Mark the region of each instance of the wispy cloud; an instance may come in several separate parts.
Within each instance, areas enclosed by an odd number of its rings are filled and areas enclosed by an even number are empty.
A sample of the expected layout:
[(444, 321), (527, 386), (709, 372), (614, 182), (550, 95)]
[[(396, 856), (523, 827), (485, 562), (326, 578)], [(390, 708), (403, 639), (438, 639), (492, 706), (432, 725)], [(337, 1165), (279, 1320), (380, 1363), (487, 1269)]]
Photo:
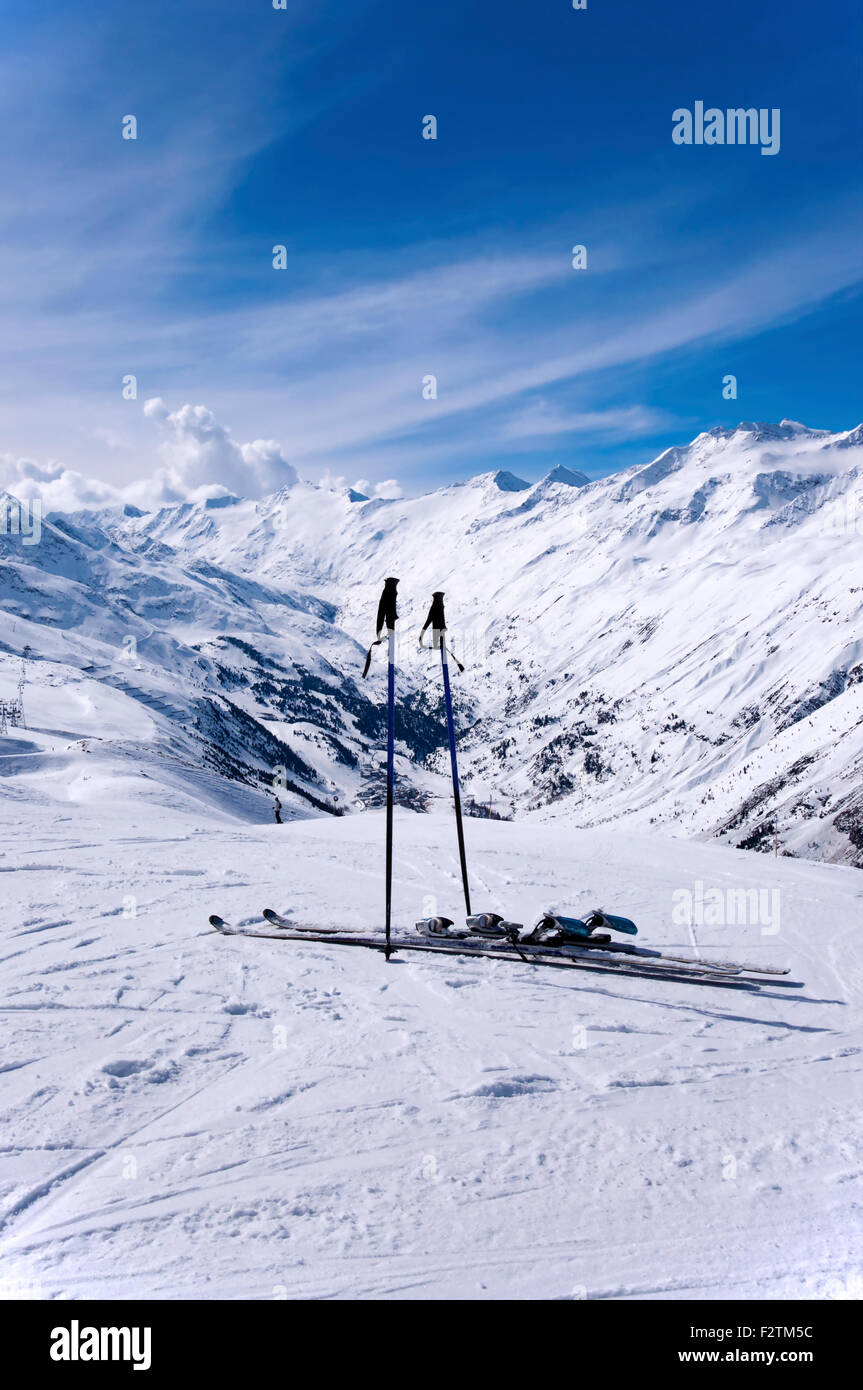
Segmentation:
[(604, 435), (618, 439), (643, 437), (677, 422), (666, 412), (638, 405), (597, 411), (571, 410), (555, 402), (542, 399), (529, 403), (502, 422), (497, 437), (500, 441), (523, 441), (529, 443), (547, 436), (559, 438), (571, 435)]
[[(739, 341), (809, 313), (861, 280), (860, 203), (822, 203), (731, 257), (714, 241), (700, 256), (691, 237), (667, 230), (685, 217), (680, 191), (600, 204), (579, 214), (579, 237), (591, 246), (588, 272), (569, 267), (570, 227), (526, 220), (516, 228), (483, 227), (440, 241), (399, 228), (387, 250), (352, 244), (349, 226), (339, 251), (290, 246), (287, 271), (270, 269), (271, 246), (290, 241), (290, 225), (259, 223), (260, 233), (214, 234), (212, 213), (235, 194), (255, 159), (275, 138), (285, 143), (337, 93), (301, 98), (291, 90), (290, 67), (326, 42), (307, 28), (307, 8), (299, 4), (283, 26), (244, 19), (243, 43), (220, 48), (217, 66), (207, 45), (208, 27), (189, 23), (187, 45), (161, 45), (154, 30), (134, 65), (112, 72), (120, 22), (113, 6), (86, 28), (74, 19), (41, 26), (37, 82), (33, 80), (32, 54), (9, 47), (0, 64), (0, 309), (0, 388), (5, 420), (0, 447), (13, 457), (58, 458), (78, 476), (73, 490), (146, 488), (181, 494), (202, 485), (201, 438), (191, 447), (191, 401), (203, 401), (242, 438), (273, 440), (255, 460), (208, 442), (223, 486), (264, 487), (292, 466), (313, 477), (331, 467), (339, 477), (369, 476), (427, 470), (446, 458), (483, 461), (491, 443), (504, 452), (593, 438), (646, 439), (672, 422), (666, 413), (645, 405), (657, 370), (676, 354)], [(167, 460), (137, 402), (121, 398), (121, 380), (131, 374), (141, 397), (163, 395), (169, 421), (183, 417), (185, 434)], [(141, 139), (122, 142), (119, 121), (128, 111), (140, 115)], [(215, 0), (214, 24), (240, 12)], [(272, 103), (259, 96), (278, 72)]]

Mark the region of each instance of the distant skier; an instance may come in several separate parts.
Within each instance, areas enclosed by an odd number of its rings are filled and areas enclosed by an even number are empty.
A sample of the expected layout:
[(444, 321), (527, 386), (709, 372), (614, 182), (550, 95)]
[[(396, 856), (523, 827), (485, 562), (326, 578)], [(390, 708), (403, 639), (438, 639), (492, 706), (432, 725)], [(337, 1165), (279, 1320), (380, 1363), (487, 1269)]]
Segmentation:
[(282, 808), (282, 803), (276, 794), (274, 801), (274, 811), (276, 824), (282, 824), (281, 812)]

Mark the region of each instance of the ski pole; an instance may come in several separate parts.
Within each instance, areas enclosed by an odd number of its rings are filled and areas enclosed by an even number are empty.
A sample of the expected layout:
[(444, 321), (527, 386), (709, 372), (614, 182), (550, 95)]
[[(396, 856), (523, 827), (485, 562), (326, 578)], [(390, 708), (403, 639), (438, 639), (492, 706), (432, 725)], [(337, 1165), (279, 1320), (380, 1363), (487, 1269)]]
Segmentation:
[(394, 716), (395, 672), (395, 627), (390, 625), (388, 639), (388, 724), (387, 769), (386, 832), (386, 849), (385, 958), (388, 962), (390, 956), (393, 848), (394, 763)]
[(373, 647), (381, 644), (383, 640), (382, 633), (386, 628), (388, 636), (387, 740), (386, 842), (385, 863), (385, 959), (389, 961), (391, 950), (391, 926), (393, 838), (394, 767), (395, 624), (397, 619), (396, 603), (398, 579), (390, 577), (386, 579), (378, 607), (375, 639), (368, 650), (362, 675), (367, 676), (370, 665)]
[[(434, 591), (429, 613), (420, 635), (420, 646), (423, 645), (422, 637), (428, 627), (432, 627), (433, 643), (440, 646), (446, 713), (450, 750), (455, 814), (461, 871), (467, 916), (471, 916), (470, 895), (463, 830), (455, 734), (448, 661), (445, 633), (446, 629), (442, 591)], [(465, 668), (452, 656), (460, 671)]]

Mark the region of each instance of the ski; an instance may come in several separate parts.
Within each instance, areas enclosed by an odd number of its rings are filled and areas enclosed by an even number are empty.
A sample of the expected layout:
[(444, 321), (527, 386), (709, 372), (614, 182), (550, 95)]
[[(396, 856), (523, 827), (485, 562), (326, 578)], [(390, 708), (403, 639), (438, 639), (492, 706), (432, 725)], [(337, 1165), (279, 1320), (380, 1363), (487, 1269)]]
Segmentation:
[[(730, 961), (707, 961), (616, 941), (607, 933), (598, 934), (595, 930), (587, 930), (590, 917), (598, 918), (601, 914), (588, 914), (585, 920), (585, 936), (572, 935), (557, 941), (531, 941), (530, 933), (520, 935), (525, 930), (521, 924), (505, 922), (498, 914), (487, 913), (468, 919), (468, 928), (489, 919), (500, 929), (473, 928), (479, 937), (489, 940), (507, 940), (521, 949), (541, 946), (545, 953), (566, 955), (586, 950), (603, 954), (618, 954), (659, 961), (668, 961), (701, 970), (713, 970), (730, 974), (746, 973), (784, 975), (789, 973), (789, 968), (773, 967), (762, 967)], [(474, 939), (470, 931), (460, 928), (449, 930), (454, 924), (450, 918), (425, 919), (443, 923), (443, 928), (427, 930), (425, 923), (416, 925), (429, 937), (446, 941)], [(551, 914), (543, 914), (539, 921), (562, 921), (582, 923), (582, 919), (553, 918)], [(604, 920), (611, 924), (629, 920), (602, 915)]]
[[(564, 945), (563, 950), (582, 948), (648, 959), (658, 959), (691, 966), (700, 970), (712, 969), (721, 972), (759, 974), (777, 976), (784, 976), (790, 973), (790, 967), (761, 966), (750, 963), (725, 960), (699, 960), (693, 957), (674, 954), (607, 939), (585, 937), (582, 941), (573, 941)], [(551, 947), (552, 951), (561, 947)]]
[[(561, 946), (535, 946), (519, 941), (517, 947), (523, 961), (539, 953), (552, 957), (578, 957), (581, 952), (588, 951), (600, 957), (606, 954), (617, 954), (649, 961), (666, 962), (691, 968), (700, 974), (712, 972), (722, 975), (748, 974), (782, 976), (790, 974), (789, 967), (761, 966), (743, 962), (723, 961), (699, 961), (693, 958), (612, 941), (608, 936), (576, 940)], [(302, 924), (267, 907), (261, 915), (269, 925), (282, 931), (295, 931), (300, 937), (365, 936), (361, 929), (314, 927)], [(438, 939), (430, 938), (434, 946), (439, 942), (451, 947), (462, 944), (472, 945), (476, 950), (483, 950), (482, 939), (467, 933), (449, 936), (442, 933)], [(209, 920), (214, 927), (226, 934), (251, 934), (250, 929), (234, 926), (214, 914)], [(485, 938), (493, 948), (497, 939), (500, 948), (508, 948), (505, 938)]]
[(729, 962), (722, 963), (699, 961), (692, 958), (609, 940), (585, 938), (581, 941), (570, 941), (558, 946), (549, 946), (544, 949), (554, 953), (569, 954), (585, 951), (602, 954), (624, 955), (628, 957), (660, 962), (666, 961), (673, 964), (690, 967), (700, 972), (710, 970), (720, 974), (736, 975), (741, 972), (741, 967)]
[[(285, 939), (288, 930), (295, 932), (297, 940), (308, 939), (317, 940), (332, 937), (346, 937), (363, 936), (364, 932), (360, 929), (319, 927), (306, 925), (287, 918), (271, 909), (263, 909), (262, 917), (274, 930), (270, 932), (263, 931), (253, 925), (231, 923), (217, 914), (211, 914), (208, 919), (209, 924), (223, 935), (238, 935), (259, 936), (272, 939)], [(385, 949), (385, 939), (381, 944), (381, 949)]]
[(647, 958), (656, 958), (694, 966), (699, 969), (713, 969), (719, 971), (777, 976), (787, 976), (790, 972), (790, 967), (781, 967), (726, 960), (702, 960), (689, 956), (684, 956), (613, 941), (605, 942), (597, 941), (595, 946), (589, 937), (582, 942), (573, 944), (601, 950)]
[(321, 935), (338, 933), (338, 928), (309, 928), (286, 917), (270, 908), (265, 908), (262, 913), (263, 918), (272, 926), (283, 929), (287, 929), (302, 932), (312, 930)]
[[(574, 931), (553, 945), (555, 949), (567, 950), (574, 947), (671, 961), (701, 969), (712, 969), (729, 972), (783, 976), (790, 973), (789, 967), (759, 966), (750, 963), (725, 960), (704, 960), (615, 941), (606, 933), (597, 936), (596, 928), (605, 926), (635, 935), (637, 928), (629, 919), (596, 910), (586, 914), (584, 918), (570, 918), (544, 912), (536, 926), (546, 923), (550, 925), (567, 924), (572, 928), (585, 928), (583, 937)], [(519, 940), (521, 945), (530, 943), (530, 935)]]
[[(674, 962), (669, 968), (653, 961), (601, 960), (585, 955), (562, 954), (536, 947), (522, 947), (517, 951), (508, 943), (474, 942), (470, 939), (435, 942), (413, 938), (391, 937), (390, 953), (405, 951), (524, 962), (564, 969), (570, 968), (654, 979), (671, 979), (683, 983), (708, 983), (721, 987), (758, 989), (757, 982), (733, 976), (731, 972), (694, 968), (682, 968)], [(281, 927), (265, 928), (235, 926), (215, 914), (209, 918), (210, 925), (222, 935), (231, 935), (285, 942), (316, 943), (327, 945), (344, 945), (387, 952), (386, 938), (329, 929), (304, 928), (299, 931), (294, 923), (290, 932)]]

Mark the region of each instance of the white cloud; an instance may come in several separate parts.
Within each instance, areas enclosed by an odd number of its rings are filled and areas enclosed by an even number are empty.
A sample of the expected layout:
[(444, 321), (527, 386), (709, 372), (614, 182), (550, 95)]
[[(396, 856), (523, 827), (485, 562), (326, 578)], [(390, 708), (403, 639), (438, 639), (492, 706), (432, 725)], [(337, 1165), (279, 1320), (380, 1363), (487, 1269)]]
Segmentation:
[(329, 469), (320, 476), (320, 486), (336, 491), (345, 491), (352, 490), (362, 494), (371, 499), (376, 498), (395, 501), (403, 496), (403, 489), (397, 479), (386, 479), (376, 483), (366, 478), (359, 478), (351, 481), (348, 476), (341, 474), (333, 474)]
[(153, 398), (145, 403), (144, 414), (159, 423), (167, 437), (160, 451), (166, 466), (155, 475), (166, 496), (172, 494), (185, 497), (203, 491), (226, 491), (240, 496), (261, 497), (295, 484), (298, 480), (296, 470), (283, 456), (277, 441), (260, 439), (244, 444), (236, 443), (228, 429), (217, 421), (212, 411), (202, 405), (185, 405), (171, 413), (161, 398)]
[(355, 485), (356, 489), (369, 496), (389, 500), (396, 500), (402, 497), (403, 490), (397, 479), (386, 479), (374, 484), (361, 478)]
[(260, 439), (239, 444), (206, 406), (187, 404), (172, 412), (160, 397), (146, 401), (143, 414), (158, 423), (166, 437), (159, 450), (164, 464), (149, 475), (119, 487), (89, 477), (57, 461), (43, 463), (6, 453), (0, 454), (0, 486), (22, 500), (41, 498), (44, 512), (71, 512), (130, 502), (144, 508), (229, 494), (258, 499), (295, 484), (299, 478), (293, 466), (285, 459), (278, 441)]
[(0, 457), (0, 489), (5, 489), (22, 501), (41, 499), (44, 512), (99, 508), (121, 500), (117, 491), (108, 484), (89, 478), (55, 461), (42, 464), (27, 458), (17, 458), (4, 452)]

